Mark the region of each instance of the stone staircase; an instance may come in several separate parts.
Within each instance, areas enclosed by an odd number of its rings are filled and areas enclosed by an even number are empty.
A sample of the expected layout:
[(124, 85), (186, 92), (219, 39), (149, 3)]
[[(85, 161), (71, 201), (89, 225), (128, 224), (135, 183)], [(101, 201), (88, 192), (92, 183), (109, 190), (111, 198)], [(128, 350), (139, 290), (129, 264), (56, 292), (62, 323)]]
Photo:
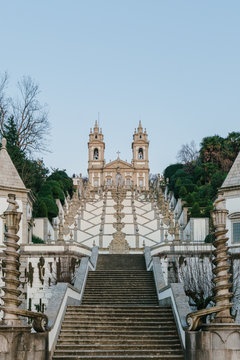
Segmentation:
[(90, 359), (94, 360), (113, 359), (167, 359), (184, 359), (171, 307), (159, 307), (158, 304), (152, 272), (146, 272), (143, 255), (99, 255), (97, 270), (89, 273), (83, 299), (81, 306), (68, 306), (63, 323), (53, 358), (53, 360), (68, 359)]

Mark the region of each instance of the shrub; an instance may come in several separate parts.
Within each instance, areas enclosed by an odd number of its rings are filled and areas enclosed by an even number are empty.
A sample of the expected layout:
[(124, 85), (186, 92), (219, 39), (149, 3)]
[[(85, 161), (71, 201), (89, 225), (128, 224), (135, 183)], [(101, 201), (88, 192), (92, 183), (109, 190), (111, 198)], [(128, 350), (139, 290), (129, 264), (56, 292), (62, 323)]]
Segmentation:
[(43, 244), (46, 242), (44, 240), (39, 237), (38, 237), (34, 235), (32, 235), (32, 242), (35, 244)]

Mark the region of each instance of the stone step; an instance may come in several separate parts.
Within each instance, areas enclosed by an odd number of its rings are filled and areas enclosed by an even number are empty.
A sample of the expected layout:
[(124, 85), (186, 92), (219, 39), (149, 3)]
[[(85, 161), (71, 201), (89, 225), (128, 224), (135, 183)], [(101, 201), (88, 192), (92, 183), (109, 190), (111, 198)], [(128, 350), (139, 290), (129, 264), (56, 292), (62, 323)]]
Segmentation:
[(167, 339), (159, 335), (158, 336), (150, 335), (145, 335), (139, 336), (136, 340), (136, 336), (132, 336), (128, 335), (127, 337), (118, 335), (100, 336), (98, 337), (94, 336), (83, 337), (85, 336), (77, 337), (73, 338), (70, 334), (64, 336), (60, 335), (58, 342), (59, 345), (63, 345), (70, 346), (79, 344), (83, 345), (96, 346), (102, 346), (102, 344), (105, 346), (112, 346), (117, 345), (117, 346), (121, 345), (126, 346), (127, 343), (130, 346), (134, 345), (139, 345), (143, 346), (143, 341), (146, 346), (150, 344), (159, 346), (163, 345), (170, 346), (179, 346), (179, 340), (177, 335), (169, 335)]
[(145, 270), (146, 268), (144, 256), (140, 254), (139, 255), (125, 254), (109, 254), (105, 255), (103, 254), (98, 256), (97, 270), (104, 270), (121, 269), (119, 270), (126, 268), (130, 270), (139, 269)]
[(181, 355), (182, 351), (178, 349), (152, 349), (150, 348), (146, 350), (133, 350), (129, 349), (119, 350), (60, 350), (56, 349), (55, 352), (55, 356), (67, 356), (71, 355), (84, 356), (84, 355), (93, 356), (97, 355), (100, 356), (107, 356), (128, 355), (142, 356), (145, 355), (172, 355), (176, 354), (177, 355)]
[(146, 304), (153, 305), (158, 303), (157, 299), (154, 298), (156, 297), (147, 298), (131, 297), (131, 298), (127, 296), (122, 298), (106, 298), (106, 299), (100, 296), (98, 300), (97, 297), (87, 298), (89, 297), (84, 297), (82, 303), (85, 304), (100, 304), (104, 305), (104, 303), (109, 303), (110, 305), (115, 303), (121, 305), (121, 303), (123, 303), (127, 305), (132, 303), (137, 305), (138, 303), (139, 305)]
[(152, 311), (152, 310), (140, 312), (135, 311), (131, 312), (132, 311), (122, 309), (123, 313), (120, 311), (114, 311), (114, 309), (110, 308), (109, 307), (109, 311), (106, 310), (102, 311), (92, 310), (81, 311), (67, 310), (66, 312), (66, 316), (76, 316), (97, 317), (97, 318), (105, 316), (110, 317), (134, 318), (137, 317), (141, 318), (146, 317), (159, 317), (161, 318), (167, 316), (165, 317), (173, 316), (172, 312), (169, 311), (163, 312)]
[(132, 295), (146, 294), (150, 294), (154, 296), (156, 296), (155, 291), (155, 289), (152, 290), (148, 289), (122, 289), (122, 291), (118, 290), (120, 289), (110, 288), (112, 289), (100, 289), (96, 291), (97, 290), (90, 289), (92, 290), (88, 289), (85, 290), (85, 294), (89, 295), (100, 294), (104, 294), (119, 295), (123, 294), (125, 295), (129, 295), (134, 294)]
[(126, 299), (133, 300), (131, 299), (138, 300), (143, 300), (148, 299), (153, 300), (157, 300), (157, 298), (154, 294), (148, 293), (138, 294), (140, 293), (131, 294), (133, 293), (128, 294), (120, 293), (106, 293), (88, 294), (88, 293), (84, 296), (83, 300), (85, 301), (88, 299), (90, 300), (95, 299), (110, 300), (112, 301), (113, 299), (116, 300)]
[(52, 360), (80, 360), (84, 359), (91, 360), (108, 360), (106, 359), (113, 360), (128, 360), (126, 359), (133, 360), (145, 359), (166, 360), (184, 360), (184, 359), (183, 355), (145, 355), (141, 356), (129, 355), (118, 355), (116, 356), (112, 355), (110, 359), (108, 355), (102, 356), (98, 355), (94, 356), (93, 355), (87, 356), (89, 355), (83, 356), (85, 355), (79, 356), (81, 357), (74, 355), (65, 355), (57, 356), (53, 355)]
[(76, 322), (70, 321), (69, 322), (65, 321), (64, 321), (62, 325), (62, 329), (71, 328), (72, 330), (77, 329), (81, 330), (84, 329), (87, 331), (93, 331), (101, 329), (101, 330), (124, 331), (126, 332), (135, 330), (138, 331), (154, 331), (175, 330), (176, 326), (173, 322), (169, 324), (165, 325), (166, 324), (152, 323), (148, 324), (140, 323), (132, 323), (128, 324), (124, 323), (116, 323), (118, 324), (110, 323), (96, 323), (96, 324)]
[(86, 289), (91, 288), (96, 288), (96, 290), (100, 288), (113, 288), (111, 287), (118, 288), (142, 288), (146, 287), (147, 288), (155, 289), (155, 284), (151, 279), (151, 283), (150, 281), (135, 280), (131, 282), (127, 281), (121, 281), (120, 279), (116, 279), (114, 280), (109, 280), (105, 282), (101, 281), (93, 282), (88, 282)]
[[(88, 345), (86, 344), (74, 344), (68, 345), (58, 344), (56, 348), (58, 350), (103, 350), (101, 349), (108, 350), (117, 350), (126, 349), (126, 345), (124, 344), (93, 344)], [(147, 347), (151, 349), (160, 349), (158, 348), (170, 350), (174, 349), (181, 350), (181, 348), (179, 344), (174, 343), (170, 344), (167, 344), (164, 342), (160, 344), (148, 344)], [(140, 343), (138, 344), (128, 344), (128, 349), (133, 350), (141, 350), (146, 348), (144, 344)]]
[(79, 312), (83, 312), (87, 311), (94, 312), (101, 312), (99, 313), (106, 312), (112, 312), (110, 311), (117, 313), (127, 312), (132, 313), (130, 314), (137, 313), (141, 314), (144, 312), (148, 313), (149, 311), (159, 313), (165, 313), (167, 312), (172, 314), (172, 310), (171, 307), (159, 306), (148, 306), (150, 307), (142, 306), (138, 306), (134, 307), (132, 306), (116, 307), (112, 307), (112, 308), (108, 306), (106, 307), (100, 306), (84, 305), (78, 306), (70, 305), (67, 307), (67, 311), (69, 310), (73, 310)]
[(81, 335), (81, 336), (87, 334), (91, 336), (96, 335), (122, 335), (127, 337), (130, 335), (136, 336), (145, 335), (153, 335), (157, 334), (157, 336), (174, 335), (178, 334), (177, 333), (176, 328), (172, 329), (156, 329), (148, 329), (144, 328), (143, 330), (134, 328), (136, 329), (133, 330), (128, 328), (127, 334), (125, 328), (119, 329), (116, 331), (111, 331), (111, 329), (104, 329), (97, 328), (93, 330), (88, 328), (84, 330), (84, 329), (81, 328), (73, 329), (72, 330), (65, 327), (66, 328), (62, 328), (61, 332), (61, 336), (62, 336), (68, 332), (72, 331), (72, 335), (76, 336)]
[(94, 277), (102, 277), (104, 276), (108, 278), (114, 276), (124, 277), (128, 276), (131, 278), (135, 277), (139, 277), (141, 276), (145, 278), (150, 278), (153, 274), (153, 272), (144, 270), (145, 271), (118, 271), (99, 271), (95, 270), (97, 271), (89, 271), (88, 276), (89, 278)]
[(124, 300), (115, 300), (115, 301), (110, 299), (107, 301), (108, 300), (104, 300), (104, 301), (100, 299), (98, 300), (88, 300), (81, 302), (84, 304), (88, 304), (97, 305), (101, 304), (105, 306), (108, 305), (110, 306), (114, 304), (115, 305), (121, 305), (121, 306), (125, 304), (127, 305), (131, 304), (136, 305), (157, 305), (157, 301), (149, 300), (143, 301), (145, 300), (141, 300), (135, 299), (137, 300), (131, 300), (131, 301), (127, 298)]
[(135, 322), (166, 322), (170, 322), (170, 321), (174, 322), (174, 317), (165, 315), (164, 314), (160, 315), (147, 316), (143, 317), (139, 316), (120, 316), (120, 314), (117, 318), (115, 315), (111, 316), (112, 315), (98, 316), (90, 316), (92, 315), (87, 316), (83, 314), (82, 315), (76, 314), (74, 316), (71, 314), (66, 313), (64, 320), (73, 321), (78, 321), (84, 322), (88, 321), (95, 322), (101, 322), (105, 321), (112, 322)]
[(136, 292), (143, 291), (153, 293), (155, 293), (155, 287), (153, 286), (140, 286), (140, 284), (133, 284), (135, 285), (127, 286), (122, 286), (122, 288), (121, 288), (118, 286), (113, 286), (115, 285), (105, 287), (99, 286), (97, 288), (91, 285), (92, 286), (88, 286), (85, 288), (85, 292), (93, 292), (97, 293), (107, 291), (112, 291), (112, 290), (120, 293), (124, 291), (127, 292)]
[[(152, 271), (147, 273), (143, 256), (130, 255), (119, 258), (119, 255), (99, 256), (97, 271), (89, 273), (81, 306), (68, 306), (61, 328), (53, 360), (68, 359), (90, 359), (94, 360), (135, 359), (177, 359), (183, 359), (183, 355), (172, 310), (170, 307), (159, 307)], [(129, 269), (124, 271), (121, 269)]]

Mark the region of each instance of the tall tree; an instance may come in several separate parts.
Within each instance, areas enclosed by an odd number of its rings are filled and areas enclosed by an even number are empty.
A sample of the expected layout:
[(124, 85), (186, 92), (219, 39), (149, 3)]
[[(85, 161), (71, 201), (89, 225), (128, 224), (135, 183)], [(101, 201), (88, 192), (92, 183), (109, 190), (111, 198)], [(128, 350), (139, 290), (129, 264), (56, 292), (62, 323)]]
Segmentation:
[(6, 93), (8, 79), (7, 74), (0, 77), (0, 135), (4, 136), (9, 118), (11, 117), (15, 125), (17, 133), (16, 145), (25, 152), (31, 153), (33, 151), (46, 151), (47, 147), (46, 140), (49, 133), (49, 125), (47, 107), (46, 105), (42, 105), (39, 100), (40, 89), (38, 84), (33, 81), (31, 77), (25, 76), (18, 82), (17, 86), (19, 95), (18, 98), (7, 98)]

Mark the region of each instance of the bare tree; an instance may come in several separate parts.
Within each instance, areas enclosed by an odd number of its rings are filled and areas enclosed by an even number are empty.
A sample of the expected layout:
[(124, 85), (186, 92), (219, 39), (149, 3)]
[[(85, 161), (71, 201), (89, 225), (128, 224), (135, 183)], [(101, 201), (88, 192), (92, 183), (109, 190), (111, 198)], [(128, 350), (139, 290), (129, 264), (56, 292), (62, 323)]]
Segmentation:
[(6, 98), (6, 91), (8, 79), (8, 76), (6, 72), (1, 76), (0, 77), (0, 133), (3, 134), (4, 130), (4, 126), (6, 119), (8, 111), (9, 101), (10, 100)]
[(213, 291), (212, 270), (212, 265), (211, 258), (205, 257), (190, 257), (185, 260), (183, 264), (179, 268), (179, 278), (182, 283), (183, 281), (185, 292), (189, 299), (190, 305), (199, 309), (203, 309), (213, 302)]
[(202, 257), (199, 253), (194, 256), (174, 256), (174, 260), (170, 261), (168, 270), (169, 274), (169, 282), (179, 282), (183, 283), (185, 292), (188, 297), (189, 301), (189, 305), (196, 310), (204, 309), (211, 303), (213, 299), (213, 295), (212, 266), (211, 257), (206, 256)]
[(48, 115), (46, 105), (41, 105), (38, 99), (38, 96), (40, 92), (39, 85), (34, 82), (30, 77), (23, 77), (21, 81), (18, 82), (18, 86), (20, 93), (20, 99), (19, 99), (12, 103), (14, 117), (16, 124), (17, 129), (18, 141), (17, 145), (23, 150), (37, 150), (39, 151), (46, 150), (45, 137), (49, 130)]
[(186, 164), (198, 159), (199, 153), (196, 146), (196, 145), (194, 141), (192, 141), (188, 144), (189, 143), (182, 145), (182, 146), (177, 155), (177, 160), (182, 163)]
[(39, 93), (40, 95), (39, 85), (33, 81), (31, 77), (25, 76), (19, 81), (17, 85), (19, 92), (19, 97), (16, 99), (6, 98), (6, 88), (8, 79), (7, 74), (4, 74), (0, 80), (0, 130), (1, 136), (4, 136), (8, 119), (12, 116), (16, 127), (17, 135), (17, 140), (16, 144), (21, 150), (30, 152), (35, 151), (46, 151), (47, 149), (46, 139), (50, 129), (48, 118), (47, 105), (42, 105), (39, 101)]

